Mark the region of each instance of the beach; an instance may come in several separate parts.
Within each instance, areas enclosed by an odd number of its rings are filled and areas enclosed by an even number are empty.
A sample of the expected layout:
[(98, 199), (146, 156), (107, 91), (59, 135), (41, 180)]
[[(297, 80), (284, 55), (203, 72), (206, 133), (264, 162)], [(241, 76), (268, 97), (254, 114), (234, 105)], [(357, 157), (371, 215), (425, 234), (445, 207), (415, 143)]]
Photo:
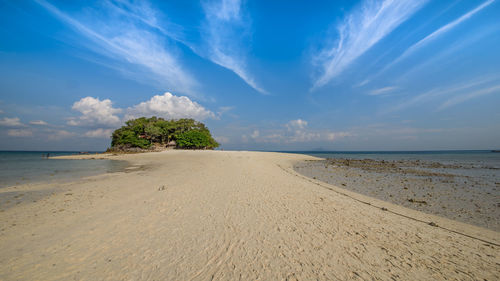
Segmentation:
[(293, 168), (298, 172), (308, 177), (312, 178), (359, 193), (420, 211), (487, 228), (496, 231), (500, 231), (500, 169), (496, 166), (483, 161), (470, 163), (463, 161), (446, 162), (433, 160), (394, 160), (335, 158), (325, 160), (313, 161), (306, 161), (296, 164)]
[(320, 158), (299, 154), (235, 151), (173, 151), (122, 155), (105, 154), (60, 157), (66, 159), (98, 158), (128, 161), (128, 166), (124, 171), (86, 177), (67, 182), (18, 185), (0, 189), (0, 195), (11, 203), (0, 208), (0, 280), (296, 280), (500, 280), (499, 232), (407, 208), (361, 194), (297, 173), (293, 166)]

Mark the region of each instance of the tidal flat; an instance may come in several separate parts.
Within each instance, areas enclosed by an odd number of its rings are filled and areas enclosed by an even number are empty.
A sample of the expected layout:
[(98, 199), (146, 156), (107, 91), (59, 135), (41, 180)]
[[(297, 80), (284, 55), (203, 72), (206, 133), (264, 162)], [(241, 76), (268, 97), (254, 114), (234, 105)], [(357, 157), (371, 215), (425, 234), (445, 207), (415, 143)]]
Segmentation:
[(492, 166), (463, 163), (442, 163), (434, 161), (408, 160), (398, 160), (354, 159), (338, 158), (297, 163), (293, 168), (300, 174), (355, 192), (416, 210), (483, 227), (500, 232), (500, 168)]

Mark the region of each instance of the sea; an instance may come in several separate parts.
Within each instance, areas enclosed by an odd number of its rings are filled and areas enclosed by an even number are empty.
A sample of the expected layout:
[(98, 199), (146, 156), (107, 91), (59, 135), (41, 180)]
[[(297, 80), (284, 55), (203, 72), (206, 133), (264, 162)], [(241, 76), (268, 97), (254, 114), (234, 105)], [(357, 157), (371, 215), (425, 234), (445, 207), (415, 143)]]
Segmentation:
[[(124, 161), (96, 159), (92, 160), (49, 159), (46, 155), (54, 156), (79, 154), (75, 151), (0, 151), (0, 188), (10, 186), (41, 182), (62, 181), (105, 173), (122, 171), (129, 165)], [(459, 151), (279, 151), (281, 152), (305, 154), (323, 158), (371, 159), (391, 161), (406, 160), (416, 160), (438, 162), (445, 164), (466, 164), (480, 168), (491, 168), (500, 172), (500, 153), (489, 150), (473, 150), (464, 151)]]
[(0, 188), (31, 183), (62, 181), (69, 181), (78, 178), (112, 172), (116, 172), (124, 170), (128, 164), (124, 161), (98, 159), (92, 160), (83, 160), (51, 159), (46, 157), (48, 153), (50, 157), (77, 154), (79, 153), (75, 151), (0, 151)]
[(492, 150), (445, 150), (441, 151), (279, 151), (282, 152), (304, 154), (322, 158), (351, 159), (367, 159), (391, 161), (409, 160), (416, 161), (414, 160), (433, 162), (438, 162), (442, 164), (451, 164), (449, 165), (463, 164), (479, 168), (485, 168), (500, 169), (500, 153)]

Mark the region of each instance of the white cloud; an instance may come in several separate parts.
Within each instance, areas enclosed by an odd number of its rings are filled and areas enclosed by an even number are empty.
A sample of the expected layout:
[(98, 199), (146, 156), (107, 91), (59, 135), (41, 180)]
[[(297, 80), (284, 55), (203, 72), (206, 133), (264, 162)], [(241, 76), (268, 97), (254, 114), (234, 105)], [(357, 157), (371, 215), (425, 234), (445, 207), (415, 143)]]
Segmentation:
[(203, 56), (207, 57), (213, 62), (232, 71), (236, 74), (250, 86), (260, 93), (266, 94), (267, 92), (257, 84), (253, 76), (248, 73), (245, 55), (245, 44), (236, 38), (241, 38), (248, 34), (249, 24), (249, 20), (245, 19), (242, 14), (242, 4), (240, 0), (222, 0), (218, 1), (206, 2), (203, 6), (206, 20), (204, 24), (204, 38), (208, 46), (208, 53), (205, 51), (195, 51)]
[(408, 48), (408, 49), (391, 63), (385, 67), (382, 71), (383, 71), (407, 57), (416, 51), (439, 37), (443, 35), (457, 26), (461, 23), (470, 18), (475, 14), (488, 6), (494, 2), (494, 0), (489, 0), (484, 2), (480, 5), (463, 15), (459, 18), (443, 26)]
[(500, 93), (500, 85), (496, 85), (494, 86), (466, 93), (461, 95), (455, 96), (449, 99), (442, 104), (438, 109), (438, 110), (442, 110), (447, 108), (451, 106), (453, 106), (471, 99), (479, 97), (484, 95), (496, 93)]
[(379, 95), (383, 95), (393, 91), (396, 89), (397, 89), (397, 87), (391, 86), (387, 87), (385, 87), (378, 89), (373, 90), (367, 94), (375, 96)]
[(222, 144), (226, 144), (229, 143), (229, 138), (224, 136), (216, 136), (215, 139), (218, 143)]
[[(141, 23), (137, 23), (138, 18), (137, 14), (129, 13), (123, 13), (123, 9), (117, 14), (117, 9), (106, 10), (106, 15), (98, 17), (96, 11), (88, 9), (86, 13), (95, 16), (85, 20), (80, 20), (65, 13), (44, 0), (35, 1), (56, 17), (83, 35), (95, 44), (84, 45), (92, 50), (112, 60), (127, 64), (134, 64), (150, 72), (163, 87), (171, 88), (196, 97), (195, 89), (198, 83), (184, 69), (178, 59), (173, 46), (165, 47), (165, 40), (149, 30)], [(150, 9), (142, 8), (141, 21), (152, 13)], [(123, 73), (130, 73), (130, 67), (120, 67)], [(153, 26), (155, 21), (146, 21)], [(144, 70), (140, 70), (135, 74), (140, 75)], [(108, 5), (108, 7), (118, 7), (115, 5)], [(120, 3), (130, 3), (125, 0)]]
[(96, 138), (110, 138), (112, 134), (113, 130), (114, 129), (109, 129), (97, 128), (99, 129), (87, 131), (84, 135), (85, 137)]
[(308, 122), (301, 119), (296, 119), (298, 120), (292, 120), (287, 123), (286, 126), (288, 129), (289, 130), (304, 129), (308, 124)]
[(332, 141), (343, 138), (353, 136), (353, 134), (349, 132), (331, 132), (326, 134), (326, 139), (330, 141)]
[(156, 95), (146, 102), (142, 102), (132, 107), (127, 109), (126, 119), (136, 118), (143, 116), (155, 116), (169, 119), (188, 118), (192, 118), (197, 120), (201, 120), (209, 118), (215, 118), (215, 114), (197, 103), (184, 96), (176, 96), (168, 92), (163, 95)]
[(259, 137), (260, 135), (260, 134), (259, 130), (254, 130), (250, 136), (251, 138), (255, 138), (254, 139)]
[(33, 136), (33, 132), (31, 130), (27, 129), (10, 129), (12, 130), (8, 130), (7, 133), (9, 136), (16, 137), (29, 137)]
[[(490, 83), (497, 83), (500, 77), (496, 74), (491, 76), (481, 77), (459, 84), (454, 84), (451, 86), (438, 87), (417, 95), (387, 109), (382, 113), (386, 114), (422, 104), (431, 102), (435, 105), (437, 99), (449, 96), (452, 96), (448, 98), (451, 106), (452, 100), (459, 101), (459, 99), (452, 98), (460, 95), (464, 96), (469, 96), (473, 97), (482, 95), (482, 93), (490, 93), (487, 89), (492, 89)], [(446, 108), (447, 107), (444, 103), (438, 110)]]
[(15, 127), (24, 127), (25, 125), (21, 123), (19, 118), (17, 117), (11, 118), (5, 117), (2, 119), (0, 119), (0, 126)]
[[(301, 119), (291, 120), (279, 129), (276, 128), (272, 130), (270, 134), (264, 134), (256, 130), (251, 135), (253, 140), (258, 143), (281, 143), (283, 144), (292, 143), (317, 142), (322, 141), (332, 142), (347, 137), (353, 136), (353, 134), (349, 132), (336, 132), (328, 130), (316, 130), (307, 128), (308, 122)], [(248, 141), (248, 139), (245, 135), (246, 141)], [(286, 128), (286, 131), (282, 128)]]
[(314, 60), (319, 66), (321, 74), (313, 83), (313, 90), (325, 85), (342, 72), (353, 62), (378, 42), (389, 34), (397, 27), (422, 7), (428, 0), (403, 0), (395, 1), (391, 0), (375, 1), (370, 1), (366, 0), (360, 9), (349, 15), (342, 24), (338, 27), (339, 35), (337, 42), (322, 50)]
[[(255, 81), (255, 80), (248, 72), (246, 68), (245, 48), (243, 42), (235, 38), (240, 38), (249, 33), (249, 21), (243, 18), (241, 8), (242, 4), (240, 0), (223, 0), (219, 1), (205, 2), (203, 6), (205, 14), (205, 21), (202, 28), (203, 37), (207, 44), (208, 51), (185, 40), (181, 31), (183, 28), (173, 23), (169, 22), (162, 25), (159, 23), (157, 11), (151, 8), (147, 1), (132, 2), (124, 0), (120, 0), (112, 5), (115, 10), (130, 17), (137, 19), (162, 33), (164, 35), (184, 45), (200, 56), (206, 58), (219, 65), (232, 71), (236, 74), (250, 86), (259, 92), (266, 93)], [(168, 25), (168, 29), (163, 27)]]
[(48, 124), (48, 123), (42, 120), (32, 120), (34, 121), (30, 121), (29, 124), (34, 125), (47, 126)]
[(72, 109), (78, 111), (82, 113), (82, 115), (76, 119), (71, 119), (68, 123), (69, 125), (78, 126), (83, 126), (102, 125), (111, 127), (120, 125), (120, 118), (116, 114), (121, 112), (121, 109), (113, 108), (111, 100), (107, 99), (101, 101), (99, 98), (85, 97), (78, 101), (73, 104)]
[(49, 131), (49, 133), (47, 137), (50, 140), (60, 140), (76, 136), (76, 133), (67, 131), (65, 130), (52, 130), (54, 131)]
[(4, 111), (0, 109), (0, 114), (3, 114), (4, 112)]

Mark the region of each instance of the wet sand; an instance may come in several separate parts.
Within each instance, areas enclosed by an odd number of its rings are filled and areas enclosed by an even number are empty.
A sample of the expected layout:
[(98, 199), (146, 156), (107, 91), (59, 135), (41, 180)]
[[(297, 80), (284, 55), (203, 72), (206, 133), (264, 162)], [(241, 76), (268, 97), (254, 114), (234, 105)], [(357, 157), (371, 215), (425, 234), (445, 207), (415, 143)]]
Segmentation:
[(302, 161), (318, 159), (305, 155), (276, 153), (209, 151), (170, 151), (166, 152), (115, 156), (107, 155), (101, 156), (129, 161), (129, 171), (90, 177), (65, 183), (7, 187), (0, 192), (32, 192), (51, 190), (50, 195), (0, 210), (0, 280), (303, 280), (500, 280), (499, 236), (498, 232), (430, 215), (351, 192), (295, 173), (292, 166)]
[(295, 165), (294, 169), (298, 172), (309, 177), (359, 193), (420, 211), (445, 217), (451, 219), (488, 228), (500, 232), (500, 170), (493, 167), (465, 164), (443, 164), (438, 162), (411, 160), (390, 161), (367, 159), (329, 159), (317, 161), (308, 161)]

